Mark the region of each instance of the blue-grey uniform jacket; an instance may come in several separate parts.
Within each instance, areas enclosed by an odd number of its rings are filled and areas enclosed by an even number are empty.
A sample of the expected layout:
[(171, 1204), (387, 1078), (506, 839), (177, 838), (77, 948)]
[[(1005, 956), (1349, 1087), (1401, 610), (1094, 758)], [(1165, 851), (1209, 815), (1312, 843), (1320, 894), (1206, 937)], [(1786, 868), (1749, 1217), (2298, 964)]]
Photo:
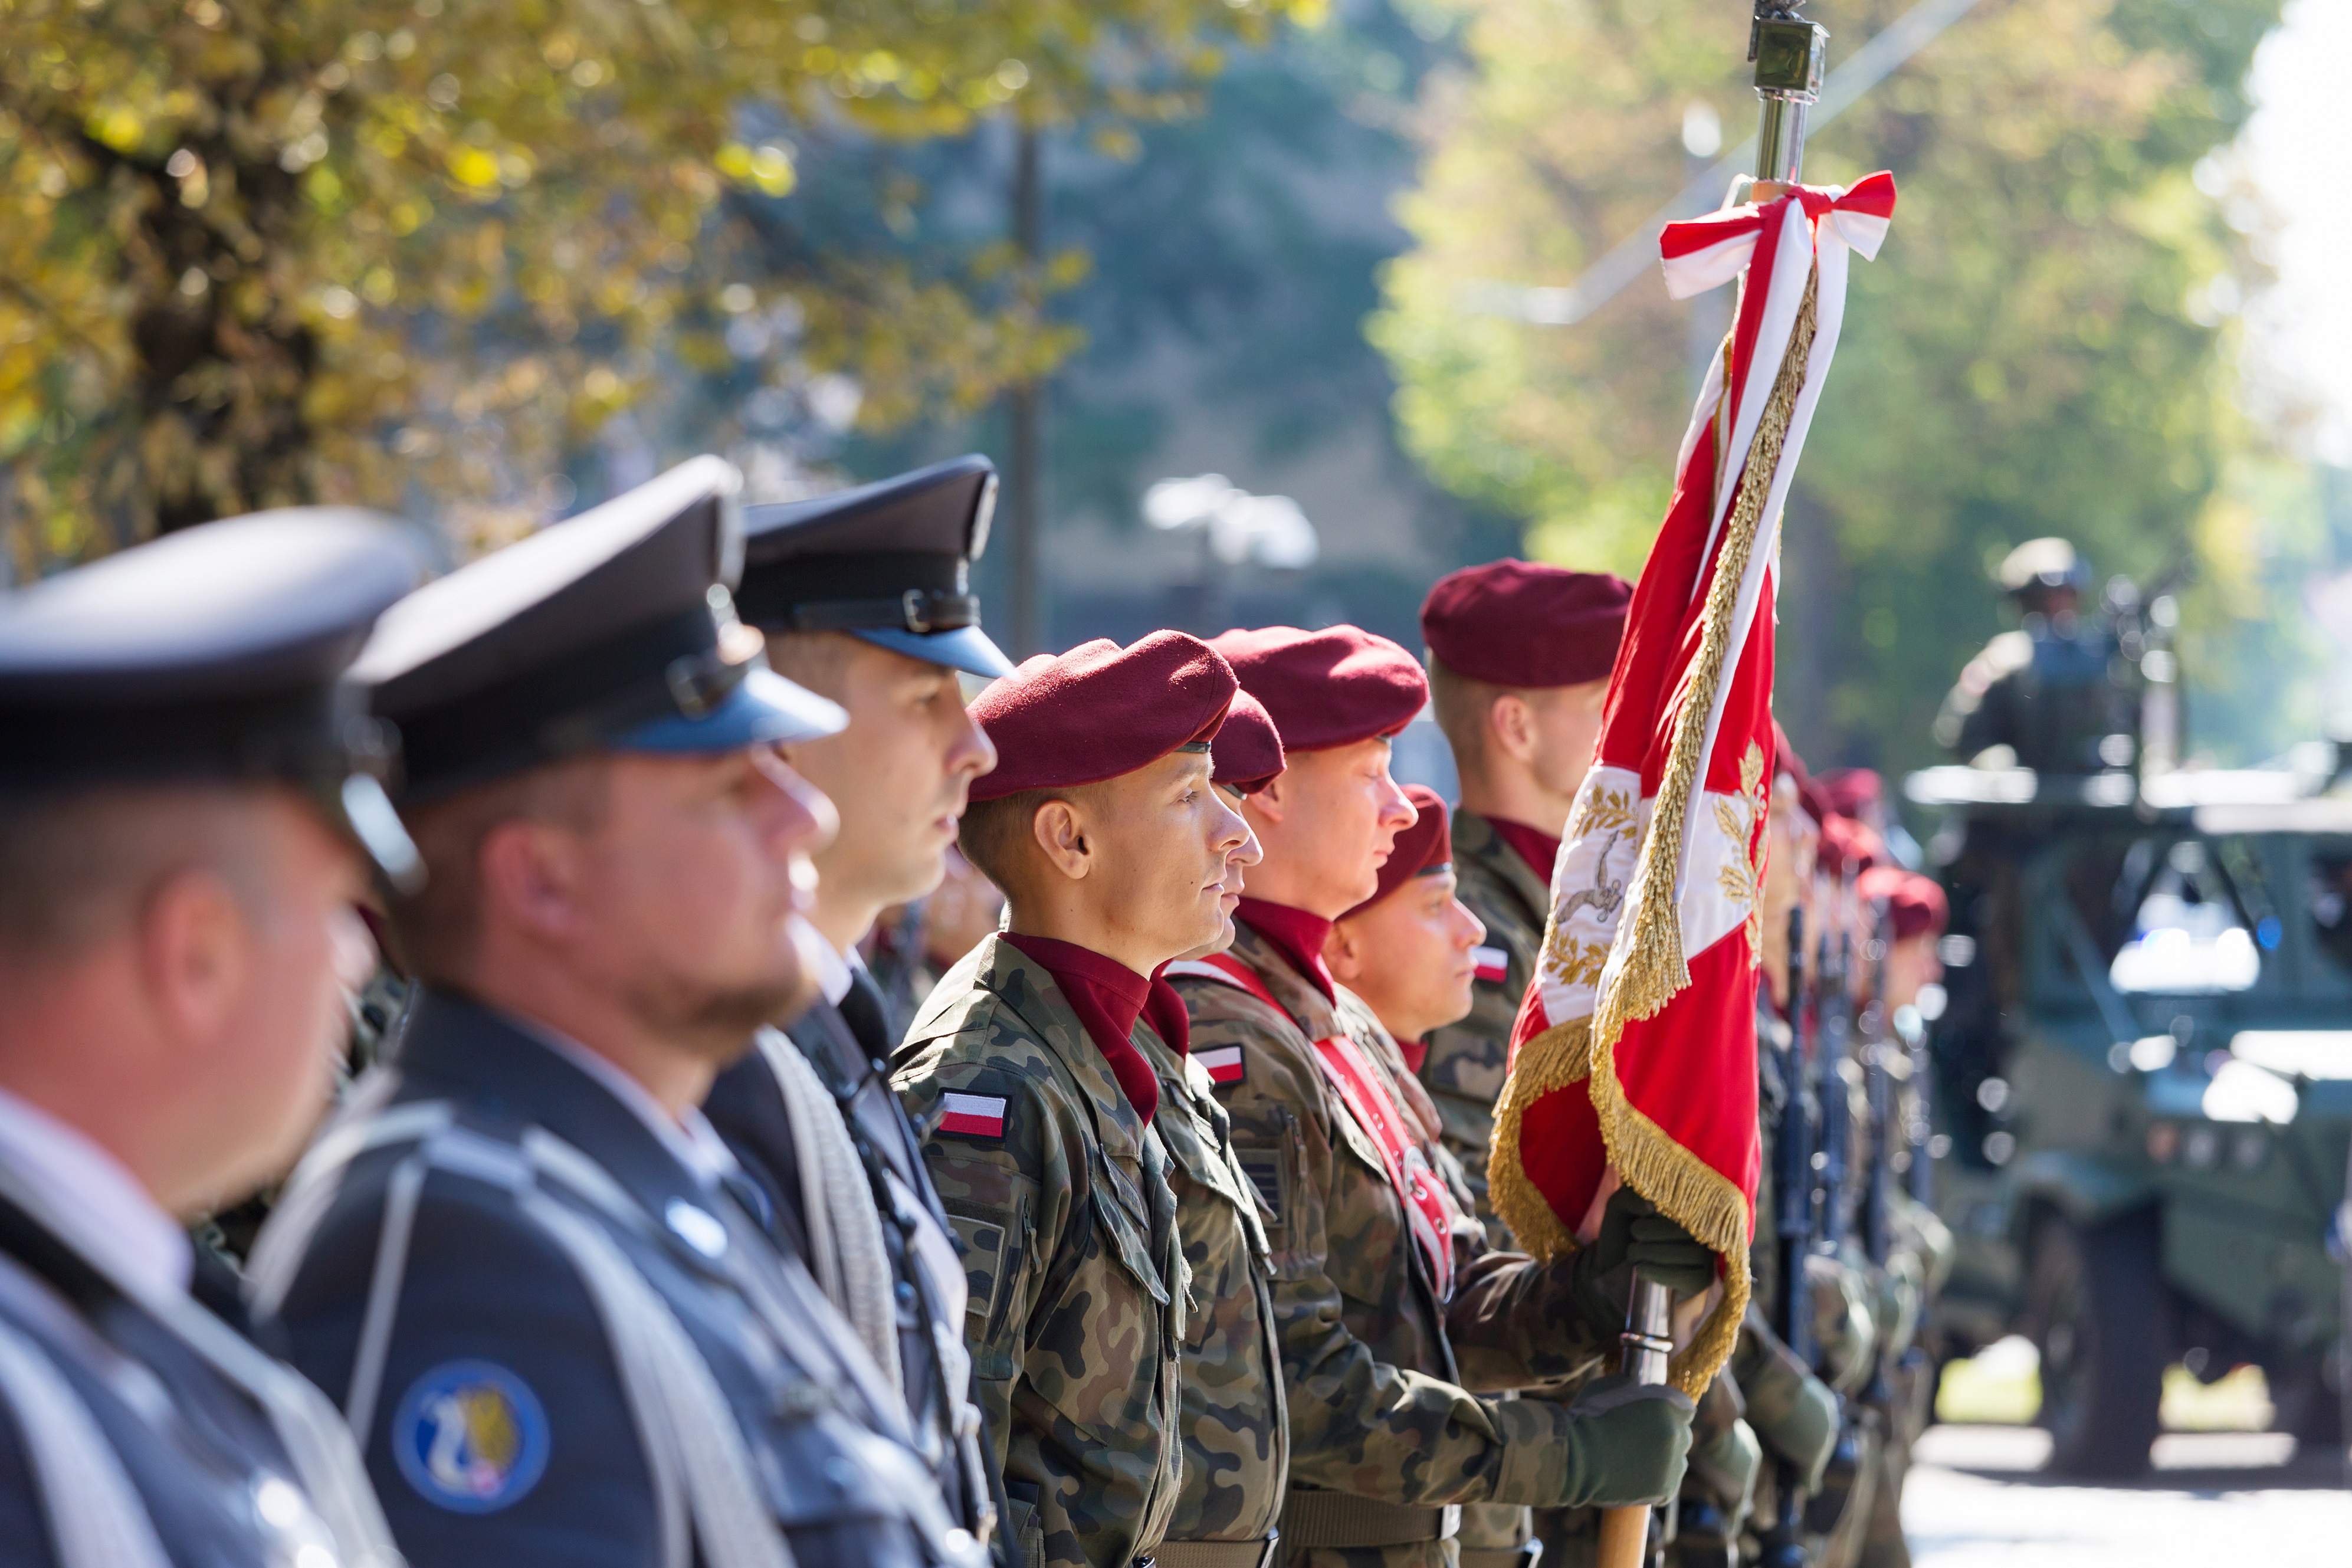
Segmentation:
[[(9, 1568), (268, 1568), (301, 1562), (395, 1568), (398, 1561), (331, 1409), (287, 1369), (270, 1362), (192, 1299), (177, 1298), (168, 1312), (133, 1299), (26, 1206), (0, 1192), (0, 1563)], [(322, 1460), (341, 1495), (325, 1511), (344, 1528), (331, 1528), (306, 1491)], [(290, 1457), (289, 1441), (303, 1447), (304, 1465)]]
[[(879, 998), (861, 977), (853, 985), (867, 985), (866, 1039), (843, 1007), (821, 1001), (793, 1022), (787, 1036), (829, 1093), (866, 1172), (895, 1285), (898, 1337), (905, 1394), (919, 1448), (957, 1522), (980, 1534), (992, 1521), (998, 1482), (989, 1476), (978, 1408), (969, 1399), (961, 1312), (944, 1311), (940, 1283), (921, 1266), (926, 1245), (961, 1272), (953, 1236), (920, 1152), (920, 1142), (883, 1073), (895, 1040), (886, 1037)], [(705, 1113), (770, 1201), (765, 1218), (781, 1247), (805, 1255), (809, 1209), (792, 1119), (773, 1068), (756, 1050), (720, 1074), (704, 1105)]]
[(937, 1487), (914, 1458), (904, 1408), (798, 1261), (781, 1254), (723, 1184), (704, 1182), (611, 1089), (501, 1016), (449, 992), (424, 990), (393, 1059), (307, 1155), (254, 1253), (255, 1306), (283, 1334), (294, 1363), (344, 1407), (404, 1552), (434, 1568), (780, 1566), (776, 1528), (798, 1564), (972, 1564), (982, 1553), (940, 1506)]

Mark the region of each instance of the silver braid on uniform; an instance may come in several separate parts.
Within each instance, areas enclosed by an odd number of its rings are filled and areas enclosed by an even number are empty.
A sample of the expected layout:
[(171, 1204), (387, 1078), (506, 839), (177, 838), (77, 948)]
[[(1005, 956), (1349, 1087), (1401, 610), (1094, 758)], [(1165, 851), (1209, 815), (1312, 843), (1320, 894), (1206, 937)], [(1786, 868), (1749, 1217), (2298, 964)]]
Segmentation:
[(844, 1123), (843, 1110), (798, 1048), (776, 1029), (761, 1029), (757, 1047), (775, 1075), (792, 1127), (807, 1214), (812, 1271), (825, 1294), (844, 1314), (896, 1392), (904, 1393), (894, 1276), (871, 1184)]

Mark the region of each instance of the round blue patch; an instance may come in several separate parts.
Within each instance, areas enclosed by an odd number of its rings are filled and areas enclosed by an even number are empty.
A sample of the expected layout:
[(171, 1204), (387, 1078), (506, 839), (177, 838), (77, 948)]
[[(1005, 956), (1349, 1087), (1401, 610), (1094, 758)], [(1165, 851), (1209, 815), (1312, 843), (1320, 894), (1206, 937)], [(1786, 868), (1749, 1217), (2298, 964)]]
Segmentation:
[(485, 1361), (456, 1361), (435, 1367), (413, 1383), (394, 1414), (390, 1438), (398, 1467), (409, 1484), (428, 1501), (452, 1511), (478, 1514), (499, 1510), (521, 1500), (543, 1476), (550, 1456), (551, 1434), (542, 1406), (530, 1387), (507, 1368)]

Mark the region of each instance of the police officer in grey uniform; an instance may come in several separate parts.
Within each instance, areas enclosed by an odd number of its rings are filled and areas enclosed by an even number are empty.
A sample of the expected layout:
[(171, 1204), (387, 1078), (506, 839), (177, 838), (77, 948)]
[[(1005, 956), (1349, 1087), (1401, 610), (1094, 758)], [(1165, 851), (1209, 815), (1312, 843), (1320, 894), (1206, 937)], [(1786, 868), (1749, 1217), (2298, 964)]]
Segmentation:
[(0, 600), (0, 1560), (16, 1568), (396, 1568), (399, 1560), (348, 1434), (320, 1394), (190, 1295), (196, 1258), (182, 1223), (281, 1173), (327, 1104), (345, 988), (364, 979), (366, 943), (352, 906), (367, 887), (354, 830), (392, 872), (413, 872), (415, 855), (373, 775), (384, 753), (337, 681), (378, 615), (415, 583), (415, 562), (385, 519), (310, 508), (218, 522), (120, 553)]
[(435, 1566), (977, 1564), (982, 1548), (949, 1517), (914, 1448), (903, 1403), (798, 1260), (776, 1249), (753, 1214), (760, 1198), (697, 1109), (717, 1071), (741, 1055), (764, 1019), (792, 1012), (808, 986), (807, 852), (824, 837), (824, 803), (774, 756), (773, 746), (839, 728), (841, 710), (767, 670), (758, 636), (735, 620), (726, 585), (740, 555), (731, 467), (705, 458), (429, 584), (389, 613), (353, 668), (377, 715), (402, 727), (406, 773), (399, 801), (430, 880), (393, 907), (393, 926), (421, 989), (392, 1058), (305, 1157), (255, 1250), (255, 1306), (287, 1336), (296, 1364), (342, 1404), (404, 1550)]
[(857, 949), (884, 907), (921, 899), (939, 885), (971, 780), (995, 765), (994, 747), (964, 711), (958, 674), (993, 679), (1013, 667), (981, 628), (968, 569), (984, 547), (998, 481), (988, 458), (971, 455), (812, 501), (746, 509), (746, 563), (737, 605), (782, 673), (842, 705), (852, 721), (843, 733), (788, 744), (786, 759), (835, 803), (841, 831), (814, 855), (820, 879), (811, 920), (819, 935), (820, 997), (784, 1031), (762, 1031), (759, 1048), (720, 1075), (703, 1110), (765, 1192), (776, 1237), (800, 1254), (904, 1396), (919, 1450), (960, 1524), (984, 1539), (993, 1526), (999, 1488), (969, 1388), (965, 1273), (916, 1134), (883, 1074), (898, 1036)]

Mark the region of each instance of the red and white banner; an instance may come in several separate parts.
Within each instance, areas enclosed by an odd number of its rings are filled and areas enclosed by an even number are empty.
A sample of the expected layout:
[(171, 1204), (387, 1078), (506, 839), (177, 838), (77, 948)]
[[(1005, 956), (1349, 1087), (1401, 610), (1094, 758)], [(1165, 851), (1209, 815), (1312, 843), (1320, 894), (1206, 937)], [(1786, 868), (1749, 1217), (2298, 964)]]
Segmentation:
[[(1753, 997), (1765, 823), (1772, 766), (1773, 616), (1780, 513), (1842, 327), (1849, 250), (1874, 256), (1894, 207), (1893, 180), (1880, 173), (1850, 190), (1812, 189), (1669, 227), (1661, 240), (1670, 289), (1680, 297), (1741, 278), (1734, 330), (1705, 382), (1677, 458), (1677, 489), (1638, 584), (1612, 678), (1594, 766), (1580, 787), (1554, 868), (1545, 942), (1514, 1034), (1512, 1071), (1499, 1105), (1490, 1183), (1502, 1215), (1522, 1239), (1542, 1253), (1574, 1246), (1613, 1173), (1723, 1256), (1726, 1297), (1674, 1369), (1676, 1381), (1696, 1393), (1727, 1356), (1748, 1294), (1747, 1254), (1759, 1169)], [(1810, 342), (1801, 340), (1811, 283)]]

